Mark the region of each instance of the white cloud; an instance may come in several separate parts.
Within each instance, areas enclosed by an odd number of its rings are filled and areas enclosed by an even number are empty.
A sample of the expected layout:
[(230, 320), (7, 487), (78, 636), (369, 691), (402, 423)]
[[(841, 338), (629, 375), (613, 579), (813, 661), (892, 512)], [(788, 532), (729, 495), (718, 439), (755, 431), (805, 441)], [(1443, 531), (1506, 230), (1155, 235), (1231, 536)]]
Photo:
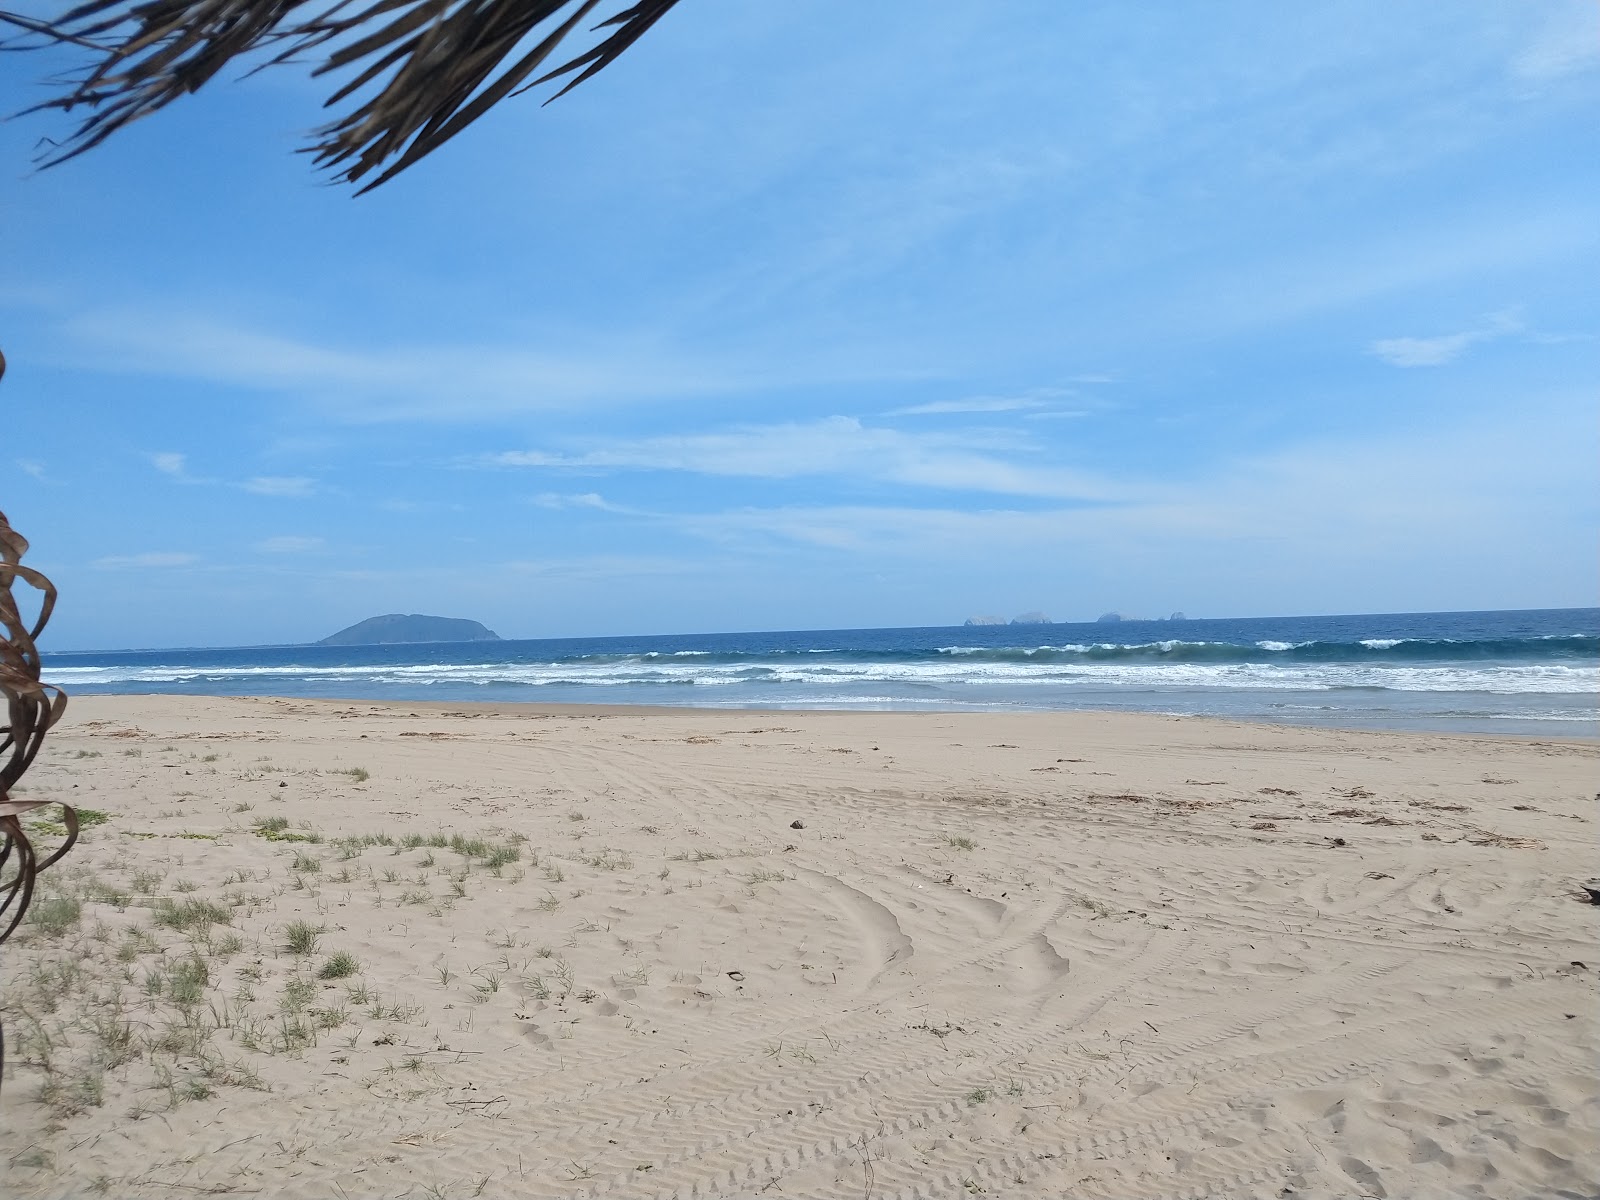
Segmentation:
[(1028, 445), (1013, 435), (974, 431), (914, 433), (865, 426), (856, 418), (837, 416), (814, 422), (742, 427), (722, 432), (609, 441), (572, 454), (535, 450), (506, 452), (488, 457), (491, 465), (541, 468), (682, 471), (708, 475), (781, 479), (820, 475), (846, 476), (927, 487), (1058, 498), (1105, 499), (1120, 491), (1108, 482), (1066, 467), (1020, 465), (980, 450), (1028, 450)]
[(182, 552), (148, 552), (139, 554), (106, 556), (96, 560), (92, 565), (102, 568), (173, 568), (191, 565), (199, 561), (199, 555)]
[(327, 545), (322, 537), (308, 536), (281, 535), (268, 538), (256, 543), (254, 548), (259, 552), (273, 554), (301, 554), (322, 551)]
[(303, 477), (257, 476), (238, 485), (245, 491), (264, 496), (301, 498), (313, 495), (317, 487), (313, 479)]
[(1392, 366), (1406, 368), (1440, 366), (1451, 362), (1473, 345), (1498, 339), (1521, 328), (1521, 322), (1508, 314), (1496, 314), (1483, 326), (1475, 329), (1431, 337), (1401, 337), (1374, 341), (1370, 347), (1370, 353)]
[(41, 482), (46, 482), (46, 472), (43, 464), (34, 460), (16, 459), (15, 463), (18, 468), (28, 475)]

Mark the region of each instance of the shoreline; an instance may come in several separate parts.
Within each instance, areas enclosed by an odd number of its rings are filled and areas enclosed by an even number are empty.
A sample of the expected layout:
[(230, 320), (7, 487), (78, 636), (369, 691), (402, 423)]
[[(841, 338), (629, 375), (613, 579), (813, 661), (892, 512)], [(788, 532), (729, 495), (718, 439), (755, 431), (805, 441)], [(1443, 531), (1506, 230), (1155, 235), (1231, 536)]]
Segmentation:
[(1396, 728), (1108, 708), (1052, 708), (920, 709), (659, 705), (487, 700), (418, 700), (260, 695), (205, 695), (165, 692), (76, 693), (68, 692), (68, 717), (75, 705), (124, 700), (156, 702), (171, 701), (309, 705), (348, 709), (358, 705), (391, 712), (403, 709), (447, 715), (465, 710), (504, 718), (599, 717), (665, 717), (701, 718), (749, 714), (771, 719), (782, 716), (815, 716), (820, 718), (913, 719), (949, 717), (1010, 720), (1105, 719), (1155, 723), (1176, 722), (1384, 737), (1445, 738), (1479, 741), (1509, 740), (1521, 744), (1541, 744), (1600, 749), (1600, 729), (1590, 736), (1505, 732), (1479, 732), (1448, 729)]
[(791, 1195), (830, 1200), (922, 1196), (1281, 1197), (1592, 1194), (1600, 1185), (1600, 986), (1593, 960), (1594, 909), (1577, 899), (1597, 849), (1592, 797), (1600, 747), (1585, 740), (1363, 731), (1115, 712), (833, 712), (104, 695), (73, 697), (20, 791), (77, 805), (86, 822), (80, 845), (43, 877), (33, 916), (6, 948), (7, 1071), (0, 1142), (10, 1195), (45, 1198), (248, 1190), (294, 1200), (438, 1194), (560, 1198)]

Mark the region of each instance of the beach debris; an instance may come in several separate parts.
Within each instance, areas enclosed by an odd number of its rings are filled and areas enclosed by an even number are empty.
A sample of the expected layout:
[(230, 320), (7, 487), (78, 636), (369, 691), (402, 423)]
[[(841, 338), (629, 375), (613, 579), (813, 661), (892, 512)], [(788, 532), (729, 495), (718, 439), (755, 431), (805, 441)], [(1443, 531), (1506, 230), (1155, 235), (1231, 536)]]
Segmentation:
[(1391, 879), (1395, 877), (1391, 874), (1379, 871), (1371, 871), (1366, 873), (1366, 878), (1373, 880)]
[(1337, 848), (1348, 846), (1347, 840), (1342, 837), (1332, 837), (1328, 839), (1331, 846)]
[(1582, 885), (1582, 889), (1588, 894), (1588, 902), (1592, 905), (1600, 905), (1600, 879), (1592, 879), (1587, 881)]
[(727, 977), (736, 982), (742, 982), (745, 977), (742, 971), (738, 970), (731, 970), (726, 973)]
[(1546, 849), (1546, 844), (1538, 839), (1502, 834), (1492, 830), (1474, 829), (1467, 834), (1465, 838), (1471, 845), (1510, 848)]
[(281, 781), (277, 784), (279, 788), (286, 788), (289, 786), (287, 781)]
[(804, 829), (805, 827), (804, 822), (798, 819), (796, 819), (790, 823), (789, 828), (797, 830)]

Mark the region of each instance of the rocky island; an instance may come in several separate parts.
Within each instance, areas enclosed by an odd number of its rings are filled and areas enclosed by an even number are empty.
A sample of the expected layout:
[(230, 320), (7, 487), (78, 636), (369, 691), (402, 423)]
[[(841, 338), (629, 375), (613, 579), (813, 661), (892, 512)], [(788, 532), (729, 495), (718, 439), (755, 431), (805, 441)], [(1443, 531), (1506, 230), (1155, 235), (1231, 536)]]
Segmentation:
[(415, 614), (389, 614), (369, 618), (329, 636), (316, 644), (330, 646), (345, 646), (437, 642), (455, 642), (500, 640), (499, 636), (477, 621)]

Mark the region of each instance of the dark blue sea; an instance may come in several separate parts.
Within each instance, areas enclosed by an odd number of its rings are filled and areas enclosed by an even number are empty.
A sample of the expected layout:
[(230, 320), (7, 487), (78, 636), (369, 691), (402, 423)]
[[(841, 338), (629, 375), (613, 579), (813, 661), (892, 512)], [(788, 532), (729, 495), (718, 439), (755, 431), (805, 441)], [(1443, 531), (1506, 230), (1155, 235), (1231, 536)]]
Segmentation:
[(47, 654), (44, 677), (73, 693), (153, 693), (358, 699), (635, 704), (730, 708), (958, 710), (1112, 709), (1341, 726), (1597, 737), (1600, 728), (1600, 608), (1561, 610), (1106, 622), (561, 639), (359, 647), (294, 646)]

